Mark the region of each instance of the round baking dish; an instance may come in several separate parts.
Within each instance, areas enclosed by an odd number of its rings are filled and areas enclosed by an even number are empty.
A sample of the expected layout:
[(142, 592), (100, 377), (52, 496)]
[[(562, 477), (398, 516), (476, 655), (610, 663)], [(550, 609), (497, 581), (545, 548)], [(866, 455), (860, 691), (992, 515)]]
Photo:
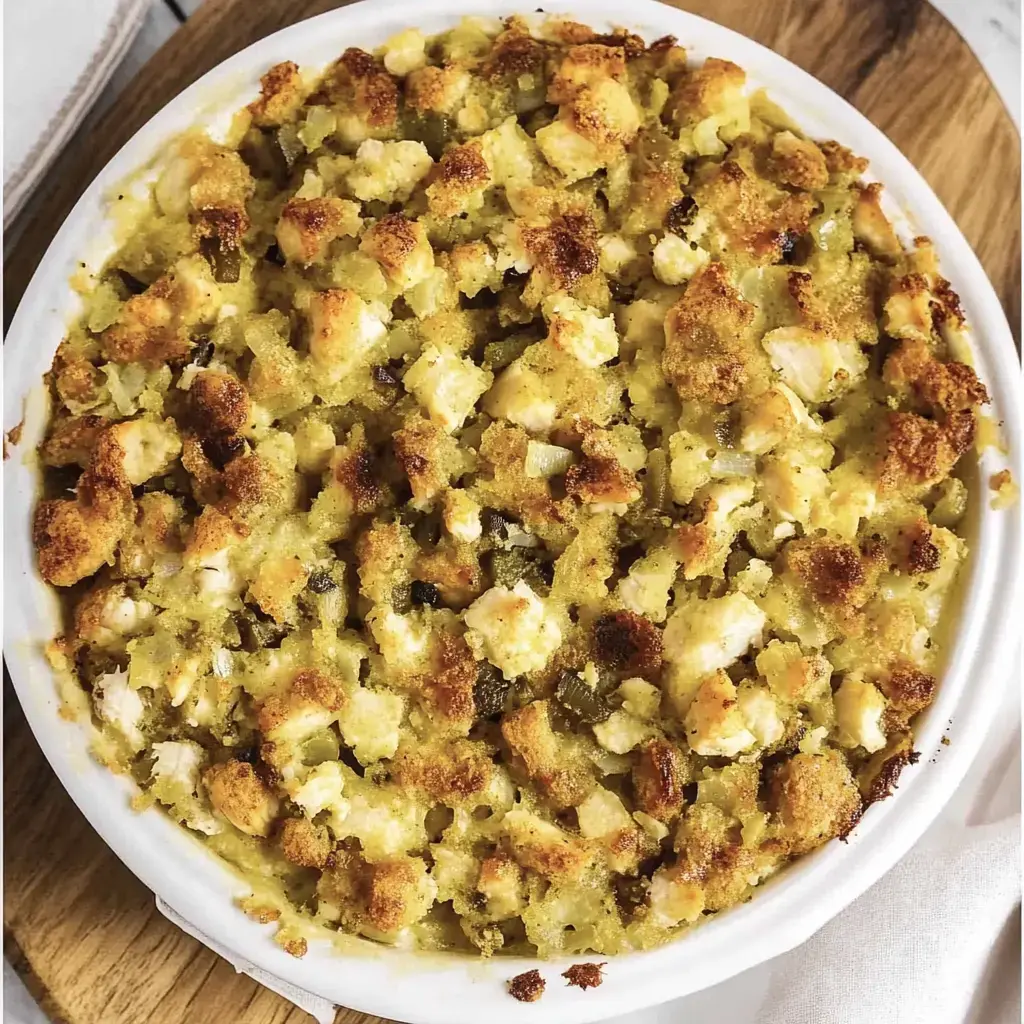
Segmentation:
[[(158, 811), (136, 814), (129, 808), (130, 784), (91, 761), (86, 727), (58, 717), (59, 699), (41, 649), (58, 628), (56, 601), (37, 573), (29, 529), (38, 481), (31, 454), (42, 435), (46, 415), (40, 380), (79, 301), (69, 282), (82, 260), (97, 268), (114, 248), (106, 198), (127, 176), (153, 161), (165, 140), (198, 122), (212, 125), (256, 95), (260, 73), (286, 58), (305, 66), (325, 65), (349, 44), (372, 48), (405, 26), (440, 32), (464, 14), (511, 14), (492, 0), (366, 0), (280, 31), (229, 59), (177, 97), (123, 148), (87, 190), (49, 246), (11, 326), (5, 353), (5, 430), (24, 418), (22, 437), (5, 466), (5, 657), (30, 726), (66, 790), (107, 843), (140, 879), (196, 928), (244, 959), (290, 983), (348, 1007), (416, 1024), (530, 1021), (549, 1024), (593, 1021), (650, 1006), (712, 985), (800, 944), (871, 885), (909, 849), (952, 794), (985, 737), (1018, 636), (1012, 623), (1021, 571), (1020, 515), (991, 510), (984, 481), (1007, 462), (991, 449), (969, 470), (975, 484), (970, 559), (958, 625), (936, 702), (917, 724), (918, 764), (906, 769), (895, 797), (871, 807), (847, 843), (830, 843), (773, 879), (750, 903), (724, 912), (666, 947), (613, 959), (599, 993), (586, 994), (553, 982), (540, 1003), (525, 1006), (508, 997), (504, 981), (533, 966), (552, 978), (566, 967), (500, 957), (487, 961), (372, 947), (369, 955), (340, 954), (326, 943), (311, 943), (306, 957), (297, 960), (272, 943), (269, 928), (250, 921), (232, 903), (245, 884)], [(764, 86), (810, 135), (837, 139), (865, 157), (914, 232), (931, 236), (973, 328), (975, 362), (1012, 455), (1010, 467), (1019, 481), (1022, 443), (1017, 358), (1001, 306), (973, 252), (921, 176), (877, 129), (829, 89), (776, 54), (720, 26), (649, 0), (633, 0), (627, 14), (614, 0), (550, 1), (547, 13), (572, 13), (590, 25), (622, 25), (650, 39), (675, 34), (695, 58), (725, 56), (746, 68), (752, 87)]]

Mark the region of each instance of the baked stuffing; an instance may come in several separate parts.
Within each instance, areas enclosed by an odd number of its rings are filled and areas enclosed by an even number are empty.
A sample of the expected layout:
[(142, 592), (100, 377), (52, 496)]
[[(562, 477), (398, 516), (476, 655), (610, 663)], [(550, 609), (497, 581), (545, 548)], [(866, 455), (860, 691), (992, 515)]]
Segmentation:
[[(969, 496), (954, 467), (971, 446), (986, 389), (966, 362), (964, 314), (925, 237), (903, 248), (859, 159), (836, 142), (809, 140), (726, 59), (692, 62), (673, 38), (646, 41), (561, 20), (512, 17), (501, 23), (471, 18), (431, 40), (410, 28), (373, 53), (350, 47), (323, 72), (276, 65), (224, 140), (193, 132), (173, 143), (141, 217), (84, 294), (85, 310), (59, 346), (48, 380), (54, 411), (40, 454), (47, 484), (33, 524), (41, 574), (67, 596), (67, 628), (50, 653), (89, 697), (100, 759), (140, 784), (140, 805), (154, 804), (261, 884), (260, 919), (292, 918), (405, 947), (519, 954), (614, 953), (661, 944), (703, 917), (743, 901), (790, 860), (848, 832), (913, 759), (913, 721), (935, 696), (942, 609), (967, 551), (956, 530)], [(301, 954), (306, 943), (287, 931), (281, 944)]]

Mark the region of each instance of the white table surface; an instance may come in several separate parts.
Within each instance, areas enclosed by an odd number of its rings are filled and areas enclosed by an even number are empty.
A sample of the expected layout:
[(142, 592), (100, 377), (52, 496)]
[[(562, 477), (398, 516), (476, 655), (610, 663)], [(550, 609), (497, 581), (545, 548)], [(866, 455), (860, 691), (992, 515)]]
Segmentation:
[[(977, 55), (1019, 129), (1021, 121), (1021, 6), (1019, 0), (930, 0), (950, 20)], [(619, 1024), (738, 1024), (753, 1024), (768, 982), (768, 966), (753, 969), (721, 985), (668, 1005), (617, 1019)], [(97, 100), (95, 112), (110, 104), (158, 48), (204, 0), (151, 0), (151, 9), (132, 48)], [(3, 986), (5, 1024), (49, 1024), (5, 960)], [(1007, 705), (985, 749), (1000, 751), (1001, 757), (1013, 756), (1013, 747), (1019, 748), (1020, 694), (1015, 686), (1007, 697)], [(991, 771), (991, 761), (983, 758), (975, 765), (943, 816), (943, 820), (962, 816)]]

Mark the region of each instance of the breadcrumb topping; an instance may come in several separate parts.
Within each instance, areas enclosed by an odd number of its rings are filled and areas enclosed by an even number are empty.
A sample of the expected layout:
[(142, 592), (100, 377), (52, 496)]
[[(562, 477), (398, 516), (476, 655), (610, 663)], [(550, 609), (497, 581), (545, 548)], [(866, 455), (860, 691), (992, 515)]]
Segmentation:
[[(267, 71), (227, 145), (194, 131), (168, 145), (148, 209), (99, 273), (47, 376), (54, 411), (40, 454), (45, 486), (32, 525), (40, 572), (67, 600), (64, 651), (92, 711), (100, 755), (211, 849), (259, 880), (252, 913), (281, 923), (280, 943), (301, 956), (297, 920), (400, 946), (528, 956), (606, 956), (662, 944), (708, 915), (743, 901), (792, 860), (848, 832), (914, 762), (914, 723), (940, 687), (945, 603), (969, 550), (956, 530), (975, 496), (958, 476), (989, 393), (968, 360), (966, 316), (927, 239), (901, 240), (863, 158), (787, 124), (727, 58), (690, 59), (681, 44), (550, 18), (467, 19), (433, 39), (409, 27), (373, 53), (351, 46), (320, 74), (287, 61)], [(537, 1000), (545, 984), (536, 970), (509, 982), (515, 999)], [(597, 987), (604, 962), (566, 970), (570, 986)], [(1007, 471), (988, 481), (997, 504), (1013, 504), (1018, 488)]]

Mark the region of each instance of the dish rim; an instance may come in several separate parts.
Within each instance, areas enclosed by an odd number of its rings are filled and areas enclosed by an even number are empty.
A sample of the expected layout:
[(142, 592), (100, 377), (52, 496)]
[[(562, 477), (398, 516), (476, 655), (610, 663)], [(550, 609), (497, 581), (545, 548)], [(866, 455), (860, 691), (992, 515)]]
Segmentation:
[[(1016, 641), (1009, 627), (1020, 582), (1021, 536), (1020, 518), (991, 511), (985, 486), (992, 455), (984, 453), (974, 493), (978, 508), (970, 571), (959, 626), (936, 703), (919, 724), (920, 764), (907, 769), (896, 796), (870, 809), (846, 845), (832, 843), (787, 868), (749, 903), (722, 913), (664, 947), (611, 958), (601, 992), (585, 996), (554, 981), (565, 964), (595, 959), (575, 956), (560, 962), (501, 957), (487, 960), (382, 949), (378, 956), (348, 955), (311, 944), (306, 957), (298, 961), (271, 942), (267, 927), (248, 920), (229, 898), (245, 885), (158, 810), (137, 814), (126, 803), (133, 787), (88, 758), (81, 727), (56, 718), (57, 696), (46, 662), (26, 637), (39, 636), (55, 599), (36, 573), (28, 526), (36, 497), (30, 470), (19, 456), (5, 464), (4, 541), (6, 591), (24, 593), (25, 600), (4, 605), (5, 656), (29, 725), (69, 795), (111, 849), (146, 885), (201, 931), (249, 963), (293, 985), (360, 1011), (421, 1024), (471, 1024), (484, 1013), (496, 1024), (524, 1020), (578, 1024), (636, 1010), (701, 990), (803, 943), (882, 875), (910, 848), (954, 791), (978, 749), (999, 702), (999, 666), (1009, 661)], [(349, 39), (369, 48), (410, 24), (434, 32), (465, 14), (502, 15), (522, 8), (489, 0), (391, 0), (386, 9), (374, 0), (363, 0), (279, 30), (227, 59), (174, 98), (125, 144), (84, 193), (46, 250), (11, 324), (5, 351), (5, 431), (21, 417), (22, 399), (39, 384), (75, 300), (68, 282), (98, 223), (107, 223), (105, 193), (151, 159), (162, 144), (213, 108), (234, 111), (256, 89), (260, 73), (281, 59), (317, 65), (309, 55), (341, 51), (330, 39)], [(960, 295), (971, 326), (975, 358), (1011, 447), (1010, 469), (1020, 481), (1022, 437), (1015, 348), (1001, 305), (968, 243), (918, 172), (884, 135), (836, 93), (776, 53), (714, 22), (650, 0), (633, 0), (626, 20), (614, 0), (553, 0), (544, 4), (544, 14), (575, 14), (587, 24), (623, 24), (651, 39), (671, 32), (694, 56), (723, 55), (736, 62), (808, 131), (822, 119), (843, 144), (868, 158), (891, 198), (934, 240), (943, 271)], [(503, 980), (534, 966), (552, 982), (540, 1004), (522, 1005), (506, 996)], [(26, 422), (23, 448), (33, 447), (38, 424)], [(965, 687), (982, 664), (988, 670), (983, 686)], [(32, 345), (30, 338), (52, 336), (54, 345)], [(34, 688), (30, 679), (42, 673), (49, 685)]]

